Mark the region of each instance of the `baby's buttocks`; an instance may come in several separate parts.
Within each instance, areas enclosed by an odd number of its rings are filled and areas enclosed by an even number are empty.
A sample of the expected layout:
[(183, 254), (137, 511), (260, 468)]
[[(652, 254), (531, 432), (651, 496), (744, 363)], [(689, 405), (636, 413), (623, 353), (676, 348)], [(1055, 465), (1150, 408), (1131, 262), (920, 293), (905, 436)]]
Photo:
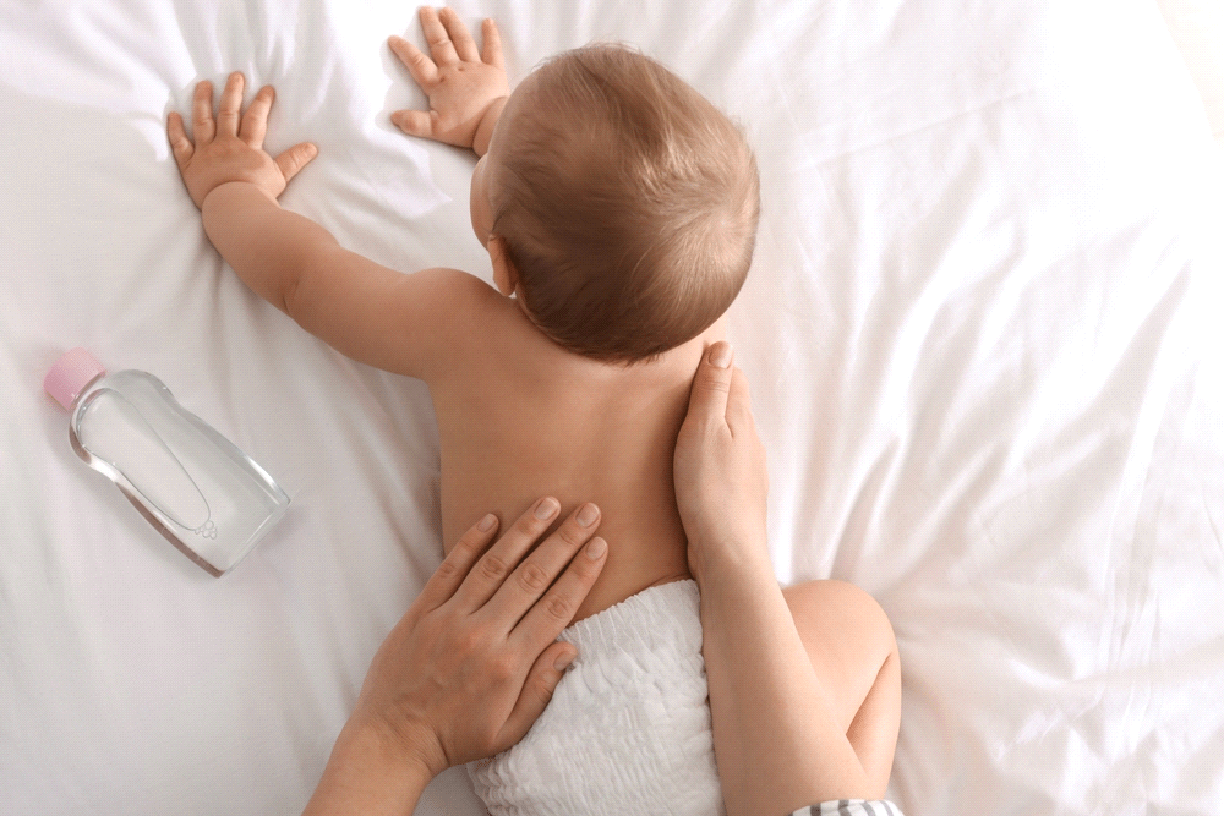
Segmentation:
[(556, 689), (549, 706), (520, 744), (495, 757), (468, 765), (476, 790), (493, 816), (590, 816), (662, 813), (689, 816), (721, 816), (724, 812), (714, 758), (696, 583), (687, 579), (650, 588), (565, 630), (560, 637), (578, 646), (578, 658)]

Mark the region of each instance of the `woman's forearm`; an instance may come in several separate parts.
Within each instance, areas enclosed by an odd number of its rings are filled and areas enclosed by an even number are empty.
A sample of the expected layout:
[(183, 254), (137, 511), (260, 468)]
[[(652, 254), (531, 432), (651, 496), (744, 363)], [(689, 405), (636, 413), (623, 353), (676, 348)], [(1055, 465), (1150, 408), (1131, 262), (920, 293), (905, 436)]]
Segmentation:
[(836, 716), (830, 688), (816, 672), (773, 571), (766, 539), (768, 479), (764, 449), (753, 422), (747, 384), (742, 372), (733, 366), (730, 345), (721, 341), (708, 346), (693, 378), (688, 411), (677, 438), (673, 466), (677, 502), (688, 541), (688, 563), (700, 590), (700, 607), (715, 756), (728, 816), (780, 816), (832, 799), (871, 798), (871, 784), (847, 736), (844, 718)]
[(703, 548), (707, 555), (697, 579), (701, 594), (701, 614), (716, 760), (729, 816), (782, 816), (802, 807), (835, 798), (870, 798), (870, 786), (855, 752), (837, 722), (826, 688), (814, 672), (763, 546), (730, 549), (721, 558), (714, 547)]
[(302, 816), (348, 816), (353, 813), (368, 816), (406, 816), (412, 813), (424, 789), (433, 777), (421, 765), (405, 761), (403, 757), (387, 749), (388, 743), (375, 729), (358, 726), (350, 721), (337, 740), (323, 775)]

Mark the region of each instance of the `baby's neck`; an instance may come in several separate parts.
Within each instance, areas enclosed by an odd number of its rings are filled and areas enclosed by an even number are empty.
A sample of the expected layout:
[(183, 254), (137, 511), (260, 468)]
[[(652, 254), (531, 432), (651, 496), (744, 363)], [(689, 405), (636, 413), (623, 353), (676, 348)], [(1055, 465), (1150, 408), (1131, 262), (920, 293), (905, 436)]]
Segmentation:
[(539, 343), (528, 343), (554, 371), (569, 372), (576, 378), (589, 382), (617, 382), (649, 384), (661, 384), (673, 382), (678, 378), (691, 379), (706, 346), (725, 338), (725, 316), (721, 317), (700, 335), (649, 360), (630, 364), (600, 361), (568, 350), (549, 337), (532, 318), (521, 298), (505, 298), (514, 305), (514, 312)]

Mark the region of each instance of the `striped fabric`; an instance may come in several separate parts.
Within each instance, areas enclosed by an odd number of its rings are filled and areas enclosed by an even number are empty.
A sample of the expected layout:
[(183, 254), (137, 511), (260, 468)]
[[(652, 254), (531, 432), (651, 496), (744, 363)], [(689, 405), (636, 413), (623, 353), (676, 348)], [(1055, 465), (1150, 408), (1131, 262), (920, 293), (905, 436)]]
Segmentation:
[(894, 804), (886, 800), (874, 800), (853, 799), (849, 800), (834, 800), (802, 808), (793, 812), (790, 816), (903, 816), (901, 810)]

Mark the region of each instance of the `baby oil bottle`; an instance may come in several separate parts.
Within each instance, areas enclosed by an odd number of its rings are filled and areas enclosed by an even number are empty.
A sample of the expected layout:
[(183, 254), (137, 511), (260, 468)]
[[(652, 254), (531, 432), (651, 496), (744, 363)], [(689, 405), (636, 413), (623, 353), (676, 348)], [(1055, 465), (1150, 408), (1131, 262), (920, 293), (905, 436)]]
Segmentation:
[(290, 499), (265, 470), (207, 423), (183, 408), (159, 379), (144, 371), (124, 370), (110, 373), (83, 347), (65, 353), (48, 372), (43, 387), (70, 412), (68, 441), (84, 462), (111, 480), (152, 526), (202, 569), (218, 577), (234, 567), (284, 514)]

